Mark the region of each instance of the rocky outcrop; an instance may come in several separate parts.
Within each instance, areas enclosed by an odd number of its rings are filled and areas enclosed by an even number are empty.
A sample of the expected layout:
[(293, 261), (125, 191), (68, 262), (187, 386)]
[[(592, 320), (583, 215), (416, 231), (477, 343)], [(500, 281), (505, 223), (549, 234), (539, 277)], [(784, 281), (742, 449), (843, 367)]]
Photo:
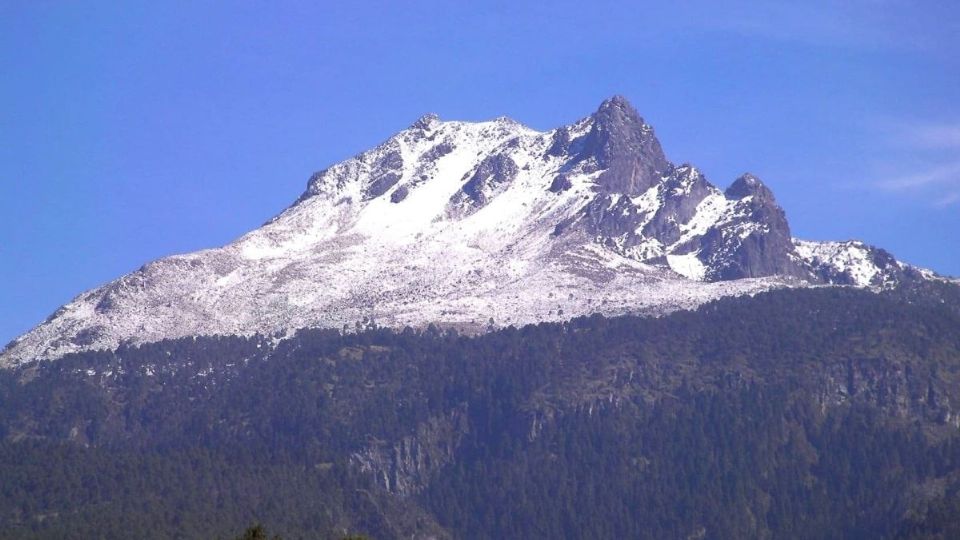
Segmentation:
[(688, 165), (684, 165), (673, 170), (670, 175), (666, 177), (663, 183), (662, 201), (650, 220), (643, 226), (643, 236), (656, 238), (665, 245), (675, 244), (681, 237), (681, 226), (689, 222), (695, 217), (699, 205), (711, 193), (714, 188), (698, 170)]
[(516, 177), (519, 171), (517, 165), (509, 156), (502, 154), (494, 154), (481, 162), (468, 178), (461, 189), (451, 197), (449, 214), (458, 217), (462, 217), (483, 206), (499, 193), (503, 191)]
[(918, 420), (947, 425), (960, 430), (960, 409), (951, 399), (941, 380), (933, 372), (919, 372), (914, 365), (889, 360), (857, 358), (846, 363), (826, 366), (821, 375), (821, 389), (819, 398), (822, 408), (858, 404), (881, 410), (888, 417), (909, 420)]
[(605, 193), (620, 193), (630, 196), (639, 195), (660, 181), (661, 177), (671, 167), (651, 127), (647, 125), (630, 103), (621, 96), (615, 96), (603, 102), (592, 116), (592, 125), (574, 159), (575, 163), (593, 159), (597, 170), (602, 170), (596, 185)]
[(736, 180), (724, 193), (727, 198), (735, 201), (740, 210), (736, 218), (722, 228), (712, 228), (702, 240), (704, 259), (708, 267), (707, 278), (714, 280), (727, 280), (770, 275), (783, 275), (808, 279), (809, 274), (799, 262), (784, 211), (777, 203), (771, 191), (756, 176), (745, 174)]
[(415, 433), (393, 442), (381, 441), (371, 441), (370, 445), (352, 455), (352, 461), (361, 471), (371, 474), (380, 486), (393, 493), (406, 496), (416, 494), (426, 486), (432, 476), (454, 460), (461, 441), (468, 429), (468, 421), (465, 406), (451, 411), (444, 416), (433, 418), (419, 426)]
[(378, 197), (382, 195), (392, 188), (402, 178), (403, 160), (399, 147), (393, 147), (374, 163), (372, 167), (375, 173), (371, 175), (371, 179), (365, 190), (365, 197), (367, 201)]

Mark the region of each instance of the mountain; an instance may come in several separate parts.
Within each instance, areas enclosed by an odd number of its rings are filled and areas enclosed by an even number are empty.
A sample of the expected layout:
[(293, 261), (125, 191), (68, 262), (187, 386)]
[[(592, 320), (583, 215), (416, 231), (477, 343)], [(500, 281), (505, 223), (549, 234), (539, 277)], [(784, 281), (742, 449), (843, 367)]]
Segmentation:
[(270, 334), (311, 326), (352, 329), (370, 324), (420, 327), (435, 323), (472, 331), (514, 324), (563, 320), (586, 314), (666, 313), (724, 296), (750, 294), (774, 288), (832, 284), (880, 289), (918, 280), (940, 279), (933, 273), (899, 262), (887, 252), (858, 242), (824, 243), (793, 239), (785, 214), (767, 185), (749, 173), (722, 191), (693, 166), (668, 161), (652, 129), (623, 97), (605, 100), (593, 114), (570, 125), (540, 133), (506, 117), (479, 123), (443, 121), (429, 114), (375, 148), (314, 174), (298, 200), (270, 222), (223, 247), (164, 258), (72, 300), (34, 329), (10, 343), (0, 357), (0, 366), (13, 366), (36, 359), (53, 359), (72, 352), (195, 335)]

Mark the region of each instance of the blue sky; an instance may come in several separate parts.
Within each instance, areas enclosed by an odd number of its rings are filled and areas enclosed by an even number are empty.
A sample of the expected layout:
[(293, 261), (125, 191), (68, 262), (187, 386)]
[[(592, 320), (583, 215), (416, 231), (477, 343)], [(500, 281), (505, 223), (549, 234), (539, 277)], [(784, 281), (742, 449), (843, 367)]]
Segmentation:
[(84, 2), (0, 2), (0, 344), (28, 329), (74, 296), (164, 255), (222, 245), (278, 213), (302, 192), (309, 174), (374, 145), (429, 111), (448, 119), (481, 120), (505, 114), (543, 130), (589, 115), (606, 96), (623, 93), (654, 127), (670, 159), (698, 165), (712, 182), (723, 187), (748, 170), (770, 185), (789, 217), (795, 236), (812, 239), (860, 239), (886, 248), (903, 260), (960, 276), (960, 3), (949, 1), (850, 0), (839, 2), (700, 2), (555, 2), (550, 4), (507, 2)]

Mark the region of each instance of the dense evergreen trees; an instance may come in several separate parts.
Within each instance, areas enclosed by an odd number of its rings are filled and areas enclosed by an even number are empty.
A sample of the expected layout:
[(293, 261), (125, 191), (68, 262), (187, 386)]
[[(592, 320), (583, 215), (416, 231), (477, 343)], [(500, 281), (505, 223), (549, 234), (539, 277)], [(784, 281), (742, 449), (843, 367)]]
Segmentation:
[[(253, 520), (286, 539), (306, 537), (339, 538), (355, 530), (379, 538), (433, 535), (472, 538), (767, 538), (892, 537), (949, 538), (960, 526), (960, 436), (955, 422), (960, 408), (960, 316), (949, 289), (900, 291), (881, 295), (842, 289), (783, 291), (713, 303), (698, 310), (655, 319), (587, 317), (567, 323), (511, 328), (472, 338), (433, 328), (424, 331), (372, 329), (356, 335), (309, 329), (279, 343), (273, 336), (193, 338), (77, 355), (0, 374), (0, 525), (14, 537), (63, 538), (230, 538)], [(412, 486), (404, 497), (387, 491), (396, 476)], [(365, 470), (358, 455), (375, 464)]]

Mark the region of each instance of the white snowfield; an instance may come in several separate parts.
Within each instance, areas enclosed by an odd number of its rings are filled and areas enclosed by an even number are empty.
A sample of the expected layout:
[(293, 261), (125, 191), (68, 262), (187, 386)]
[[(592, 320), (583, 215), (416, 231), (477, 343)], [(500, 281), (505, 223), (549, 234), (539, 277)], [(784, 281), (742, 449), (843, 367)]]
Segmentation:
[(814, 261), (820, 261), (832, 268), (849, 272), (856, 286), (863, 287), (871, 286), (878, 278), (882, 279), (881, 271), (871, 260), (869, 247), (858, 241), (836, 242), (811, 242), (797, 240), (795, 244), (797, 251), (803, 258)]
[[(304, 327), (354, 328), (359, 324), (422, 327), (431, 323), (477, 331), (493, 326), (563, 320), (593, 313), (609, 315), (632, 313), (656, 314), (693, 307), (722, 296), (748, 294), (779, 287), (809, 285), (802, 280), (777, 276), (714, 282), (704, 282), (704, 262), (682, 247), (714, 228), (731, 224), (739, 235), (751, 235), (751, 224), (740, 221), (744, 201), (731, 200), (713, 186), (680, 229), (680, 240), (666, 244), (652, 237), (626, 251), (583, 234), (557, 235), (557, 224), (577, 215), (598, 193), (594, 182), (599, 172), (569, 167), (569, 156), (552, 156), (548, 151), (554, 132), (538, 132), (506, 118), (476, 123), (443, 121), (429, 115), (381, 145), (313, 176), (302, 199), (265, 225), (223, 247), (164, 258), (74, 299), (37, 327), (14, 341), (0, 356), (0, 366), (11, 367), (35, 360), (51, 360), (75, 351), (114, 348), (123, 342), (140, 343), (193, 335), (273, 333)], [(796, 242), (798, 256), (850, 272), (859, 286), (872, 286), (876, 271), (860, 244)], [(479, 177), (473, 194), (464, 195), (465, 182), (485, 173), (484, 160), (494, 155), (511, 173), (508, 183)], [(665, 186), (660, 183), (629, 202), (650, 217), (663, 202)], [(560, 192), (549, 188), (560, 171), (568, 174), (570, 187)], [(575, 135), (590, 130), (590, 117), (566, 128)], [(685, 174), (700, 175), (689, 166)]]

